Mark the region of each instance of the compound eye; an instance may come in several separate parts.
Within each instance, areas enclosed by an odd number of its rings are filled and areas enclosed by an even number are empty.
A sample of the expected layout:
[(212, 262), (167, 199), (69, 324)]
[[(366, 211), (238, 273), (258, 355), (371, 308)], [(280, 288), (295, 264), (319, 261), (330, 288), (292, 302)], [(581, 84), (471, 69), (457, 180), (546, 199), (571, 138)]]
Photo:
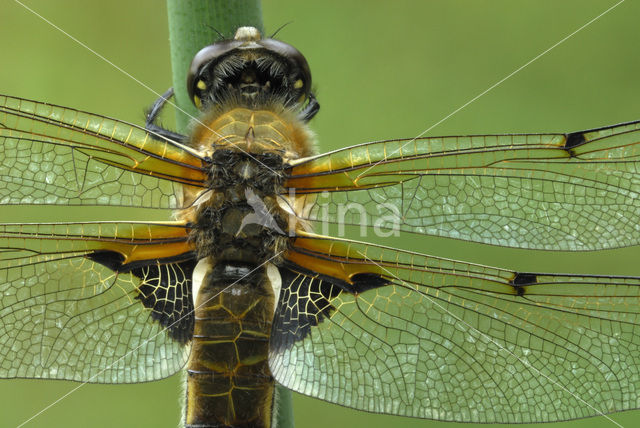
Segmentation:
[(232, 50), (236, 48), (241, 42), (234, 40), (228, 40), (209, 45), (200, 50), (194, 57), (191, 63), (187, 76), (187, 88), (190, 98), (197, 108), (201, 108), (202, 104), (201, 101), (204, 95), (211, 87), (210, 77), (207, 71), (212, 69), (215, 65), (223, 57)]
[(309, 66), (303, 54), (294, 47), (293, 46), (281, 41), (273, 39), (264, 39), (259, 42), (266, 49), (279, 55), (287, 60), (293, 70), (297, 70), (297, 78), (292, 82), (294, 89), (300, 92), (304, 99), (307, 97), (311, 89), (311, 74)]

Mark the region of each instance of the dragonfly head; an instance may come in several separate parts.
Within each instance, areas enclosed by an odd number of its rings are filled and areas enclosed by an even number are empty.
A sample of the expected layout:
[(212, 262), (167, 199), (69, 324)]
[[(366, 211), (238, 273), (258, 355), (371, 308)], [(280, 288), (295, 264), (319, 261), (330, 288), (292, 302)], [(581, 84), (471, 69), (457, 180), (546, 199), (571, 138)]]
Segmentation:
[(188, 90), (192, 102), (201, 110), (207, 110), (209, 106), (225, 102), (235, 102), (247, 107), (269, 103), (280, 103), (286, 107), (299, 108), (309, 99), (311, 92), (311, 74), (307, 61), (297, 49), (286, 43), (270, 38), (263, 38), (255, 27), (239, 27), (233, 39), (217, 42), (202, 49), (196, 54), (191, 64), (187, 79)]

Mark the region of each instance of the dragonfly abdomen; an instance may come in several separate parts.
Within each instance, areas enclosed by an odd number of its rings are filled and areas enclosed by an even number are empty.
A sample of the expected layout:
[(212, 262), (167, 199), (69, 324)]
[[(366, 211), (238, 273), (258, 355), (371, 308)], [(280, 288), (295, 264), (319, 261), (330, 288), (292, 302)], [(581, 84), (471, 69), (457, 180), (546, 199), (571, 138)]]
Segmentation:
[(190, 427), (270, 427), (274, 382), (268, 366), (269, 337), (275, 302), (273, 291), (263, 268), (237, 262), (208, 265), (196, 300), (195, 323), (192, 350), (187, 369), (187, 402), (185, 426)]

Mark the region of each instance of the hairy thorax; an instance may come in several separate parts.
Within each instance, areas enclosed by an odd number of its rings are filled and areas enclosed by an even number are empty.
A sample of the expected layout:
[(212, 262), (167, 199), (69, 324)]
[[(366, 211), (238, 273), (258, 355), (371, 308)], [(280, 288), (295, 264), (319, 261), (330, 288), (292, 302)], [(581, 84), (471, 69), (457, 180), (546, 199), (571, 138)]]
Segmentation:
[(270, 105), (268, 109), (255, 110), (243, 107), (217, 108), (200, 120), (192, 134), (191, 146), (205, 155), (208, 161), (208, 187), (204, 190), (194, 191), (186, 190), (183, 194), (185, 205), (190, 207), (178, 215), (192, 225), (191, 239), (195, 241), (199, 258), (211, 257), (217, 261), (240, 261), (258, 264), (269, 260), (278, 262), (278, 255), (287, 249), (289, 232), (299, 226), (287, 210), (283, 185), (286, 170), (290, 162), (310, 154), (312, 136), (306, 125), (297, 119), (296, 115), (285, 108)]

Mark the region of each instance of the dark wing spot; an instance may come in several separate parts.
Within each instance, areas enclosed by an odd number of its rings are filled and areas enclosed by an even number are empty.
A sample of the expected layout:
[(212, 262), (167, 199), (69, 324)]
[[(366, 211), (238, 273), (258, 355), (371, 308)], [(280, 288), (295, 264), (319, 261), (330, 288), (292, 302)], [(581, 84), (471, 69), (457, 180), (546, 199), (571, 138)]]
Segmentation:
[(351, 276), (352, 285), (351, 286), (353, 293), (361, 293), (373, 289), (388, 285), (389, 284), (389, 280), (376, 273), (365, 272), (363, 273), (358, 273)]
[(151, 309), (151, 317), (167, 329), (169, 336), (181, 343), (187, 343), (192, 339), (194, 324), (194, 311), (192, 295), (192, 276), (196, 261), (192, 259), (178, 263), (147, 265), (130, 272), (142, 280), (138, 288), (139, 293), (137, 298), (141, 300), (144, 306)]
[(192, 339), (194, 321), (192, 293), (192, 274), (197, 261), (194, 254), (189, 253), (166, 259), (159, 259), (139, 261), (128, 264), (123, 264), (124, 258), (120, 253), (109, 251), (98, 251), (85, 256), (89, 259), (119, 273), (129, 273), (140, 279), (137, 297), (146, 308), (151, 309), (151, 318), (167, 329), (168, 336), (181, 343), (187, 343)]
[(511, 285), (513, 285), (517, 295), (522, 297), (525, 293), (525, 286), (531, 285), (537, 283), (537, 278), (536, 274), (530, 273), (524, 273), (516, 272), (514, 277), (512, 281), (511, 280)]
[(350, 279), (351, 283), (332, 277), (319, 274), (303, 267), (290, 263), (285, 262), (284, 266), (279, 268), (282, 282), (282, 289), (273, 322), (271, 338), (271, 349), (277, 352), (291, 347), (295, 343), (302, 340), (310, 333), (312, 328), (331, 316), (335, 310), (331, 302), (341, 293), (357, 294), (386, 285), (390, 282), (379, 274), (367, 272), (353, 274)]
[(512, 281), (512, 284), (517, 285), (529, 285), (533, 284), (537, 282), (537, 278), (536, 274), (530, 273), (524, 273), (516, 272), (514, 278)]
[(330, 317), (335, 309), (330, 302), (341, 292), (341, 288), (326, 279), (295, 271), (285, 267), (279, 267), (282, 283), (282, 289), (273, 322), (270, 344), (272, 349), (278, 352), (292, 347), (294, 343), (302, 340), (309, 334), (312, 327), (318, 325), (326, 318)]
[(124, 256), (119, 253), (112, 251), (104, 251), (96, 251), (85, 256), (87, 258), (106, 267), (115, 272), (119, 272), (123, 266), (124, 260)]
[(586, 140), (583, 131), (566, 134), (566, 140), (564, 148), (571, 156), (574, 156), (573, 148), (574, 148), (586, 142)]

